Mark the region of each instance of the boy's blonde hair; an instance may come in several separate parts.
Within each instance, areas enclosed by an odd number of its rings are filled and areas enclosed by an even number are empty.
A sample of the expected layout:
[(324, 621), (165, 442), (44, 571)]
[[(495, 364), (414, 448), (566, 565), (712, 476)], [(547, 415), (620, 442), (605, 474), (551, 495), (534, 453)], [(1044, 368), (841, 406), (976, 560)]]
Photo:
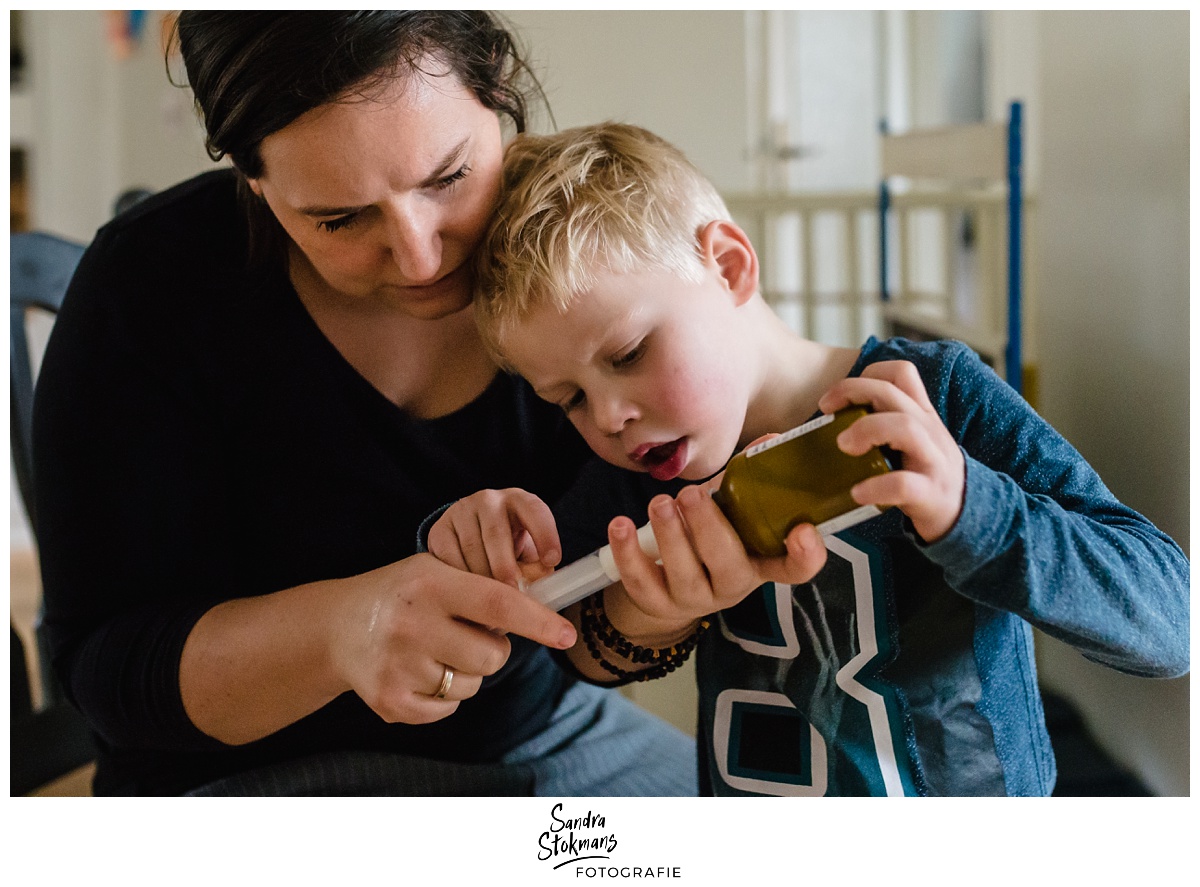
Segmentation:
[(549, 135), (520, 135), (508, 146), (504, 159), (501, 195), (497, 213), (478, 251), (475, 314), (484, 342), (495, 358), (505, 364), (501, 343), (506, 332), (529, 313), (547, 304), (565, 312), (576, 296), (594, 284), (597, 272), (664, 271), (695, 281), (703, 276), (697, 236), (710, 221), (731, 218), (715, 187), (675, 147), (641, 127), (606, 122)]

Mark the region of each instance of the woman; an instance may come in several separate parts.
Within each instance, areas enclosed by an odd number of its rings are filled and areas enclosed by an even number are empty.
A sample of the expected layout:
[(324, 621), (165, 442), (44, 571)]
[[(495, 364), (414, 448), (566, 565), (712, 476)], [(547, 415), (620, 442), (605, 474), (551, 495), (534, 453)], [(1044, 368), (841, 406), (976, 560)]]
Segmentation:
[(179, 43), (214, 158), (229, 157), (235, 169), (210, 172), (145, 201), (101, 230), (79, 267), (46, 353), (39, 384), (34, 449), (46, 613), (57, 674), (99, 735), (96, 793), (695, 794), (694, 743), (611, 694), (572, 681), (549, 657), (577, 640), (571, 624), (508, 586), (455, 571), (416, 551), (418, 522), (443, 503), (485, 487), (522, 486), (550, 500), (565, 489), (585, 459), (585, 449), (560, 414), (490, 362), (477, 339), (470, 310), (470, 257), (496, 202), (502, 147), (500, 114), (522, 130), (525, 106), (515, 78), (525, 69), (508, 34), (485, 12), (384, 11), (300, 13), (184, 12), (178, 22)]

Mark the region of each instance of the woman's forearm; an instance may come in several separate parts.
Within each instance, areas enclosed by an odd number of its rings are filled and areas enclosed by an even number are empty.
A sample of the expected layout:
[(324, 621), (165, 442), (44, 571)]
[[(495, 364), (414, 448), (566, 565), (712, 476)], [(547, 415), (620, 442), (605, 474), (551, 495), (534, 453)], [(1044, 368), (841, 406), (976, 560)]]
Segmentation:
[[(510, 632), (559, 650), (576, 641), (575, 633), (563, 619), (511, 586), (447, 566), (429, 554), (419, 554), (357, 576), (309, 584), (259, 597), (229, 601), (212, 608), (199, 619), (184, 645), (180, 667), (180, 689), (187, 716), (203, 733), (231, 745), (260, 739), (317, 710), (344, 692), (353, 691), (384, 720), (393, 723), (424, 724), (450, 716), (460, 702), (479, 691), (484, 677), (500, 671), (511, 652)], [(453, 689), (447, 694), (439, 686), (451, 672)]]
[(329, 602), (337, 599), (336, 580), (307, 584), (263, 596), (227, 601), (212, 608), (196, 623), (183, 648), (179, 677), (182, 700), (189, 719), (204, 733), (229, 745), (239, 745), (265, 737), (319, 709), (351, 687), (334, 670), (330, 632), (336, 624)]

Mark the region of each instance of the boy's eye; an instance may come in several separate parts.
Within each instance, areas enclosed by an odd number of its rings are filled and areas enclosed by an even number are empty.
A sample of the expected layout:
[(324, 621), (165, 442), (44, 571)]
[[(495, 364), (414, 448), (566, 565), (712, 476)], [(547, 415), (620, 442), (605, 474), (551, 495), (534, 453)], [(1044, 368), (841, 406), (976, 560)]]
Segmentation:
[(439, 179), (434, 183), (434, 187), (439, 190), (444, 190), (450, 188), (459, 181), (463, 179), (470, 173), (471, 169), (469, 165), (465, 164), (455, 172)]
[(645, 340), (642, 340), (632, 349), (624, 353), (613, 358), (612, 365), (615, 369), (624, 369), (636, 364), (645, 353)]
[(361, 212), (356, 212), (347, 215), (332, 219), (324, 220), (317, 222), (317, 228), (329, 232), (334, 232), (345, 229), (355, 224), (361, 217)]

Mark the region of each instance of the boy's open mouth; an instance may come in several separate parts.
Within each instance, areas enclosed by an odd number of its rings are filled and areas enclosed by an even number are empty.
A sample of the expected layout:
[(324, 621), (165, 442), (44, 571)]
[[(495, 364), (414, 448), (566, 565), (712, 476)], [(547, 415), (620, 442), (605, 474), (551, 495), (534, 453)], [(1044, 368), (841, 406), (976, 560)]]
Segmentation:
[(668, 481), (677, 477), (687, 464), (687, 438), (680, 438), (667, 443), (651, 446), (640, 447), (632, 455), (633, 461), (643, 466), (654, 479), (661, 481)]

